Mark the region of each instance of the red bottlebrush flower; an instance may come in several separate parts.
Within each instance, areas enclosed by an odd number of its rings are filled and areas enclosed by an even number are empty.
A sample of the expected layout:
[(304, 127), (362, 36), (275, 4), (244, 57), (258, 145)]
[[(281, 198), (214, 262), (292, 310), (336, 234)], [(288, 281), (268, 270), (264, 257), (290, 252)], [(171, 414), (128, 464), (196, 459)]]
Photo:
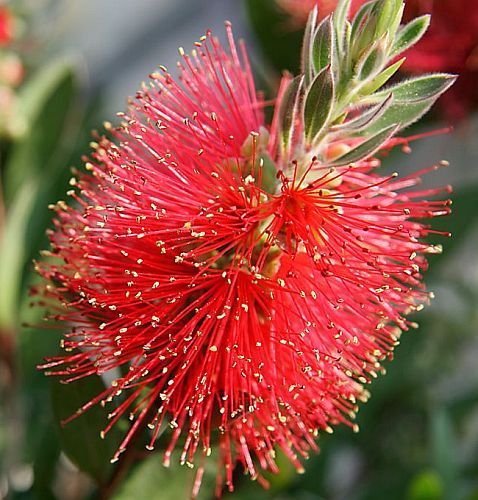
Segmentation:
[(456, 119), (463, 118), (471, 110), (478, 106), (478, 94), (477, 90), (478, 72), (478, 2), (474, 0), (470, 1), (462, 0), (445, 1), (423, 0), (411, 0), (406, 3), (405, 15), (410, 18), (427, 13), (433, 14), (429, 32), (419, 43), (406, 53), (407, 58), (402, 69), (411, 73), (417, 73), (427, 71), (453, 72), (459, 75), (457, 83), (451, 91), (445, 95), (442, 103), (443, 107), (449, 118)]
[(10, 43), (13, 37), (14, 28), (13, 24), (14, 22), (13, 17), (10, 11), (7, 7), (0, 5), (0, 46), (6, 45)]
[[(181, 462), (193, 463), (200, 456), (194, 495), (202, 481), (203, 459), (211, 453), (213, 431), (218, 431), (218, 494), (223, 482), (232, 490), (234, 465), (238, 461), (250, 476), (262, 480), (261, 470), (278, 471), (273, 452), (278, 447), (300, 471), (300, 458), (316, 448), (316, 435), (342, 422), (352, 426), (357, 401), (368, 399), (364, 385), (380, 372), (382, 361), (390, 357), (401, 331), (413, 325), (404, 316), (421, 308), (429, 296), (421, 282), (426, 254), (437, 250), (422, 239), (433, 231), (421, 220), (448, 212), (447, 201), (425, 201), (440, 190), (412, 190), (419, 178), (382, 177), (374, 172), (379, 160), (368, 159), (332, 170), (314, 159), (294, 161), (299, 144), (293, 143), (285, 155), (276, 153), (280, 137), (278, 111), (271, 127), (265, 126), (262, 97), (257, 94), (244, 48), (237, 49), (228, 25), (229, 51), (225, 51), (209, 32), (190, 56), (182, 54), (179, 83), (163, 68), (137, 93), (119, 127), (111, 130), (112, 140), (100, 137), (86, 166), (87, 172), (71, 179), (73, 204), (57, 203), (55, 228), (51, 233), (51, 260), (38, 264), (39, 271), (49, 282), (45, 293), (64, 304), (56, 317), (72, 325), (63, 342), (66, 353), (48, 361), (44, 368), (70, 382), (121, 367), (128, 368), (101, 394), (83, 406), (80, 413), (95, 404), (115, 402), (105, 433), (125, 414), (133, 421), (114, 459), (118, 458), (136, 432), (149, 426), (151, 450), (165, 421), (173, 428), (163, 461), (167, 466), (175, 446), (182, 447)], [(353, 146), (354, 140), (332, 142), (327, 152), (331, 158)], [(390, 139), (387, 149), (401, 141)]]

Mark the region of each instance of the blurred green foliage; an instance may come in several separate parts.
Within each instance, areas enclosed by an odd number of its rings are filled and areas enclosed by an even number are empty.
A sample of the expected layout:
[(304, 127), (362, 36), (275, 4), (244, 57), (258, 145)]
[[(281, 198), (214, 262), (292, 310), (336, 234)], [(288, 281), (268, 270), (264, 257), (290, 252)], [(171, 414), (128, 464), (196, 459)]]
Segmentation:
[(259, 42), (267, 63), (280, 75), (285, 69), (293, 74), (298, 74), (300, 67), (300, 55), (302, 43), (303, 33), (297, 26), (292, 25), (291, 19), (278, 7), (276, 0), (246, 0), (246, 4), (248, 12), (256, 37)]

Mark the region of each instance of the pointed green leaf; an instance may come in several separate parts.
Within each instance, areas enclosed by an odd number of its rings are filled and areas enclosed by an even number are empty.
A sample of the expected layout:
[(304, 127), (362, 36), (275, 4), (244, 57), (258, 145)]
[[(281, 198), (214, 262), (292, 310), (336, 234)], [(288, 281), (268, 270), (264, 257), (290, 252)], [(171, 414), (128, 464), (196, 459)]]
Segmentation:
[(398, 125), (393, 125), (380, 131), (345, 154), (334, 160), (329, 163), (332, 166), (342, 166), (351, 164), (361, 160), (365, 160), (377, 151), (394, 135), (398, 128)]
[(305, 134), (306, 140), (310, 143), (314, 142), (325, 126), (332, 112), (334, 99), (334, 82), (331, 67), (327, 66), (315, 78), (305, 98), (304, 113)]
[(369, 14), (375, 5), (376, 1), (372, 2), (367, 2), (363, 5), (360, 8), (357, 12), (352, 22), (352, 39), (356, 39), (359, 33), (361, 32)]
[(392, 105), (387, 109), (379, 119), (369, 126), (366, 132), (369, 133), (374, 133), (393, 124), (399, 124), (401, 129), (405, 128), (418, 120), (429, 110), (436, 100), (436, 98), (432, 98), (422, 101), (408, 104), (394, 101)]
[(343, 30), (345, 23), (348, 18), (349, 13), (351, 4), (351, 0), (339, 0), (333, 14), (333, 20), (335, 29), (339, 32)]
[(392, 17), (391, 21), (387, 29), (390, 34), (390, 40), (393, 41), (396, 37), (398, 29), (399, 30), (405, 8), (405, 4), (403, 0), (399, 0), (398, 4), (395, 9), (394, 18)]
[(310, 12), (304, 35), (301, 56), (301, 66), (302, 72), (305, 76), (305, 81), (307, 86), (313, 79), (313, 74), (314, 76), (312, 61), (312, 48), (315, 35), (317, 28), (317, 8), (315, 8)]
[(386, 61), (387, 55), (385, 40), (382, 38), (372, 45), (363, 55), (356, 64), (355, 73), (360, 81), (365, 81), (379, 73)]
[(332, 19), (329, 15), (320, 23), (313, 41), (312, 52), (312, 64), (316, 74), (320, 72), (324, 68), (329, 65), (332, 65), (334, 53), (334, 42), (335, 38), (333, 30)]
[(336, 34), (339, 53), (344, 50), (344, 41), (346, 34), (346, 24), (348, 16), (350, 10), (351, 0), (339, 0), (338, 4), (333, 15), (333, 25)]
[(391, 54), (391, 56), (396, 56), (412, 46), (420, 40), (429, 27), (430, 21), (430, 15), (424, 15), (417, 18), (412, 21), (399, 30), (395, 39)]
[(393, 38), (395, 35), (395, 31), (398, 27), (404, 7), (403, 0), (384, 0), (378, 5), (379, 11), (375, 33), (375, 37), (381, 37), (388, 30)]
[(369, 127), (379, 119), (389, 108), (393, 101), (393, 95), (389, 93), (389, 96), (380, 103), (371, 106), (367, 109), (363, 111), (353, 119), (332, 127), (332, 131), (335, 132), (356, 133)]
[[(344, 56), (347, 55), (347, 59), (349, 57), (350, 53), (351, 39), (351, 35), (352, 27), (351, 23), (347, 20), (345, 23), (344, 34), (344, 42), (343, 40), (344, 45), (343, 48)], [(346, 70), (346, 68), (343, 69)]]
[(361, 10), (357, 14), (352, 25), (352, 43), (353, 59), (357, 60), (361, 57), (363, 53), (375, 40), (377, 38), (375, 34), (381, 5), (381, 2), (376, 1), (365, 4)]
[(369, 95), (373, 93), (382, 87), (398, 70), (405, 60), (405, 58), (401, 59), (385, 69), (371, 81), (365, 84), (360, 92), (361, 95)]
[(280, 135), (282, 156), (284, 155), (289, 151), (294, 132), (295, 123), (295, 119), (300, 110), (301, 96), (302, 89), (304, 78), (303, 76), (298, 76), (291, 81), (285, 93), (280, 106), (279, 113)]
[(381, 36), (388, 29), (390, 21), (392, 16), (392, 12), (396, 3), (396, 0), (382, 0), (380, 4), (379, 3), (379, 8), (377, 17), (376, 26), (375, 36)]
[(455, 81), (457, 77), (449, 74), (439, 74), (435, 74), (422, 76), (406, 80), (390, 87), (372, 96), (373, 97), (380, 97), (391, 92), (393, 93), (395, 101), (409, 104), (416, 103), (427, 100), (431, 98), (437, 98), (449, 88)]

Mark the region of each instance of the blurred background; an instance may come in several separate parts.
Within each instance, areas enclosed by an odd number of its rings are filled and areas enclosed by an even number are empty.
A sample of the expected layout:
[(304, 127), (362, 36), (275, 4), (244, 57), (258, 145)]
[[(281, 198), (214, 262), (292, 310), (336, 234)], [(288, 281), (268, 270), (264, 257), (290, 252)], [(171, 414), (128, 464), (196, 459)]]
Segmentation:
[[(130, 464), (119, 471), (108, 463), (117, 442), (117, 435), (103, 441), (98, 438), (105, 416), (98, 407), (62, 429), (58, 422), (72, 413), (97, 391), (94, 382), (81, 382), (66, 389), (37, 371), (35, 366), (57, 350), (61, 332), (42, 325), (43, 309), (31, 306), (28, 291), (37, 281), (32, 263), (48, 245), (45, 234), (52, 217), (47, 205), (65, 197), (72, 166), (81, 166), (81, 156), (89, 151), (90, 132), (125, 108), (126, 100), (160, 63), (174, 70), (179, 45), (187, 48), (210, 27), (222, 40), (224, 19), (232, 20), (236, 34), (246, 39), (259, 88), (272, 95), (283, 69), (297, 70), (305, 10), (314, 0), (53, 0), (0, 0), (0, 494), (0, 498), (73, 500), (84, 499), (187, 500), (192, 478), (190, 470), (176, 466), (168, 470), (160, 465), (161, 457), (139, 451)], [(454, 184), (454, 215), (435, 222), (435, 228), (454, 232), (451, 239), (434, 240), (445, 247), (442, 255), (433, 256), (427, 282), (436, 295), (431, 307), (418, 315), (419, 329), (405, 334), (385, 377), (380, 378), (371, 386), (372, 398), (358, 413), (359, 435), (346, 428), (320, 438), (321, 454), (309, 458), (304, 475), (297, 475), (284, 459), (280, 475), (270, 477), (271, 489), (266, 492), (237, 472), (237, 491), (224, 497), (233, 499), (366, 500), (467, 500), (478, 499), (478, 154), (478, 0), (408, 0), (407, 16), (434, 11), (429, 38), (412, 50), (403, 72), (449, 71), (460, 73), (459, 83), (424, 121), (406, 131), (406, 136), (453, 128), (412, 143), (412, 152), (396, 151), (385, 160), (383, 168), (407, 173), (447, 159), (451, 166), (429, 175), (425, 181), (432, 186)], [(200, 498), (212, 499), (211, 480), (206, 476)]]

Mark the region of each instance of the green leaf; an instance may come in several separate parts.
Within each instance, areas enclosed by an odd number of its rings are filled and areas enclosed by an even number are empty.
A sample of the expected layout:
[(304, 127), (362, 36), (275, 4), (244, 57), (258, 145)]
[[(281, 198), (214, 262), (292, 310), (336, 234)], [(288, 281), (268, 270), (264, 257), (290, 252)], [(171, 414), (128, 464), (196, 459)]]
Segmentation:
[(393, 124), (399, 124), (399, 128), (403, 129), (414, 123), (418, 120), (429, 110), (436, 100), (432, 98), (425, 101), (411, 104), (393, 102), (392, 104), (380, 118), (371, 125), (367, 131), (367, 133), (374, 133)]
[(395, 39), (393, 47), (391, 52), (391, 56), (396, 56), (405, 51), (419, 41), (428, 29), (430, 22), (430, 15), (424, 15), (417, 18), (412, 21), (399, 30)]
[(372, 98), (393, 92), (395, 102), (410, 104), (423, 102), (431, 98), (437, 99), (443, 93), (455, 82), (457, 77), (454, 75), (436, 73), (438, 74), (427, 75), (409, 79), (387, 88), (381, 92), (374, 94)]
[(306, 140), (310, 143), (316, 141), (326, 124), (332, 112), (334, 101), (334, 81), (330, 65), (317, 74), (311, 86), (308, 90), (305, 98), (304, 113), (304, 124)]
[(407, 58), (403, 58), (391, 65), (385, 69), (371, 81), (366, 83), (362, 88), (360, 92), (361, 95), (369, 95), (375, 92), (385, 84), (398, 70), (405, 60)]
[(76, 65), (67, 59), (58, 59), (46, 66), (36, 73), (26, 84), (22, 86), (19, 92), (20, 102), (19, 106), (31, 129), (38, 118), (46, 118), (44, 114), (45, 103), (57, 90), (60, 82), (70, 75)]
[[(392, 41), (396, 38), (397, 32), (400, 26), (405, 8), (405, 2), (402, 0), (397, 0), (394, 7), (390, 20), (386, 29), (390, 35), (390, 41)], [(390, 53), (389, 56), (390, 58)]]
[(313, 41), (312, 52), (312, 56), (313, 66), (316, 74), (329, 65), (333, 65), (334, 45), (334, 41), (335, 39), (332, 22), (332, 18), (329, 16), (320, 23)]
[[(77, 148), (81, 130), (87, 131), (91, 127), (85, 127), (83, 103), (80, 98), (79, 80), (76, 68), (72, 62), (60, 61), (44, 68), (42, 74), (32, 80), (31, 84), (36, 90), (37, 100), (29, 99), (30, 117), (35, 117), (29, 132), (12, 145), (5, 168), (5, 186), (7, 202), (12, 203), (26, 179), (30, 179), (37, 186), (27, 230), (28, 236), (24, 264), (30, 263), (33, 258), (37, 258), (38, 252), (46, 243), (45, 230), (51, 220), (51, 212), (47, 206), (64, 196), (70, 171), (68, 167), (81, 156)], [(24, 272), (23, 285), (28, 281)], [(83, 144), (89, 144), (86, 136)], [(40, 97), (47, 99), (40, 103)], [(26, 266), (23, 271), (29, 271)]]
[[(352, 26), (350, 22), (346, 21), (345, 23), (343, 40), (342, 43), (342, 50), (341, 52), (337, 50), (337, 57), (338, 63), (335, 64), (335, 67), (338, 68), (338, 75), (348, 75), (350, 70), (351, 61), (351, 32)], [(339, 43), (337, 35), (336, 42), (336, 48), (338, 47)]]
[(374, 105), (363, 111), (354, 118), (338, 125), (332, 127), (332, 131), (334, 132), (357, 133), (369, 127), (377, 121), (389, 108), (393, 101), (393, 95), (389, 93), (389, 96), (380, 103)]
[(352, 39), (353, 59), (356, 60), (362, 57), (364, 51), (368, 51), (370, 46), (383, 37), (388, 40), (384, 47), (388, 53), (389, 40), (393, 40), (401, 19), (404, 7), (403, 0), (380, 0), (366, 3), (358, 12), (353, 22), (352, 29)]
[(404, 5), (402, 0), (384, 0), (379, 4), (377, 6), (379, 11), (377, 21), (375, 32), (375, 37), (380, 37), (388, 31), (392, 39), (394, 38), (396, 29), (397, 29), (401, 19)]
[(100, 433), (106, 426), (108, 422), (106, 409), (98, 404), (93, 407), (64, 426), (60, 423), (75, 414), (79, 408), (105, 390), (104, 384), (100, 376), (91, 376), (65, 385), (58, 380), (52, 380), (51, 390), (54, 413), (59, 433), (62, 449), (75, 464), (84, 472), (94, 478), (99, 485), (107, 484), (114, 468), (110, 461), (121, 441), (121, 434), (115, 425), (106, 435), (104, 439), (100, 439)]
[(375, 1), (366, 3), (357, 13), (352, 24), (352, 35), (351, 33), (352, 44), (353, 60), (357, 60), (361, 57), (363, 53), (370, 45), (376, 39), (375, 34), (377, 24), (379, 9), (382, 3), (377, 0)]
[(379, 120), (374, 123), (368, 132), (372, 133), (393, 124), (399, 124), (401, 129), (405, 128), (418, 120), (430, 109), (437, 99), (445, 90), (451, 86), (455, 79), (449, 75), (438, 75), (438, 78), (434, 78), (435, 74), (428, 77), (422, 77), (395, 85), (372, 95), (370, 101), (374, 102), (377, 97), (383, 99), (389, 92), (393, 93), (394, 100), (393, 104), (389, 107)]
[[(185, 465), (179, 465), (179, 452), (175, 452), (172, 457), (170, 467), (166, 468), (162, 463), (162, 457), (160, 453), (155, 453), (141, 463), (123, 484), (113, 499), (118, 500), (130, 500), (135, 498), (139, 500), (185, 500), (190, 499), (196, 473), (196, 469), (191, 469)], [(216, 460), (211, 456), (207, 460), (200, 490), (197, 499), (202, 500), (208, 500), (214, 497), (216, 470)]]
[(7, 218), (0, 245), (0, 327), (6, 332), (15, 330), (17, 321), (17, 303), (22, 281), (22, 275), (27, 245), (27, 227), (37, 187), (30, 179), (23, 184), (17, 196), (8, 213)]
[(380, 131), (368, 139), (364, 141), (359, 145), (343, 155), (335, 159), (329, 163), (332, 166), (342, 166), (357, 162), (357, 161), (364, 160), (374, 154), (378, 150), (394, 135), (398, 128), (398, 125), (392, 125)]
[(355, 40), (363, 29), (364, 26), (373, 8), (377, 1), (367, 2), (360, 7), (353, 19), (352, 24), (352, 31), (351, 35), (353, 40)]
[(348, 16), (350, 10), (351, 0), (339, 0), (337, 6), (333, 15), (333, 21), (334, 27), (337, 37), (337, 41), (339, 52), (342, 52), (344, 48), (344, 39), (346, 31), (346, 24)]
[(380, 72), (386, 62), (387, 54), (385, 40), (382, 38), (372, 45), (362, 56), (356, 64), (355, 73), (360, 81), (365, 81), (375, 76), (379, 72)]
[(295, 120), (300, 108), (302, 86), (304, 80), (304, 76), (298, 76), (291, 81), (285, 93), (279, 108), (279, 119), (281, 134), (281, 146), (282, 156), (286, 155), (290, 148), (294, 132)]
[(11, 148), (5, 168), (4, 181), (5, 197), (7, 205), (12, 202), (25, 179), (37, 176), (44, 179), (50, 164), (64, 160), (65, 139), (70, 128), (71, 124), (69, 120), (74, 109), (79, 104), (78, 81), (76, 67), (71, 61), (61, 60), (44, 67), (38, 74), (23, 87), (20, 96), (19, 112), (25, 116), (28, 126), (27, 131)]
[(0, 277), (2, 284), (0, 291), (0, 324), (6, 329), (16, 327), (18, 300), (22, 286), (26, 281), (26, 263), (31, 259), (31, 253), (44, 234), (48, 218), (42, 216), (47, 211), (47, 203), (43, 203), (43, 193), (49, 191), (54, 186), (57, 175), (53, 167), (59, 165), (64, 169), (65, 151), (71, 151), (71, 139), (69, 135), (72, 126), (78, 123), (71, 119), (71, 115), (77, 103), (78, 88), (75, 70), (71, 64), (61, 61), (46, 67), (22, 89), (22, 110), (30, 126), (26, 134), (12, 144), (4, 170), (5, 201), (8, 208), (5, 234), (0, 246)]
[(304, 34), (304, 38), (302, 43), (301, 58), (301, 72), (305, 78), (306, 85), (309, 85), (314, 76), (314, 69), (311, 63), (313, 62), (312, 54), (315, 35), (317, 27), (317, 8), (314, 8), (309, 15)]

